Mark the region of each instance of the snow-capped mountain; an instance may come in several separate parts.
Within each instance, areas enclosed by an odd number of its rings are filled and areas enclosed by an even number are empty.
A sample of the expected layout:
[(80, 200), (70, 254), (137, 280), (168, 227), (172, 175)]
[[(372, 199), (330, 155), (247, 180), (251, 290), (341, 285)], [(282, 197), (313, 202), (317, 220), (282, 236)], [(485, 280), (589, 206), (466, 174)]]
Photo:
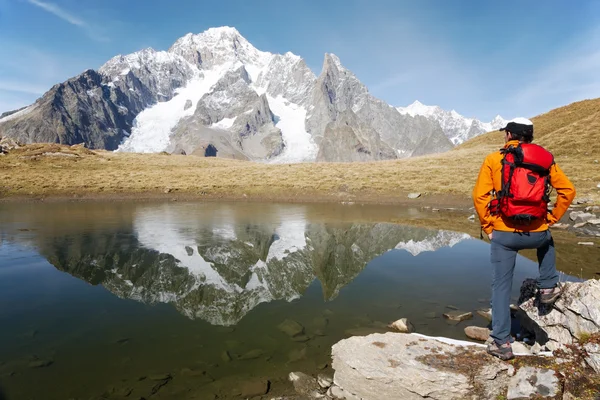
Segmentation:
[(498, 114), (491, 122), (485, 123), (473, 118), (468, 118), (461, 115), (454, 110), (448, 111), (442, 109), (438, 106), (429, 106), (422, 104), (418, 100), (406, 107), (396, 107), (401, 114), (415, 116), (423, 116), (430, 120), (438, 122), (445, 134), (452, 142), (455, 146), (483, 133), (500, 129), (506, 125), (507, 121)]
[(20, 112), (0, 119), (0, 134), (13, 137), (23, 142), (55, 142), (71, 144), (84, 142), (88, 147), (137, 152), (168, 152), (274, 162), (335, 161), (358, 161), (400, 158), (448, 150), (453, 146), (439, 121), (415, 114), (401, 112), (371, 95), (366, 87), (332, 54), (325, 55), (322, 71), (318, 77), (309, 69), (302, 58), (291, 53), (274, 54), (258, 50), (233, 27), (210, 28), (199, 34), (188, 34), (177, 40), (166, 52), (147, 49), (127, 55), (117, 55), (96, 71), (90, 70), (52, 88), (31, 106)]

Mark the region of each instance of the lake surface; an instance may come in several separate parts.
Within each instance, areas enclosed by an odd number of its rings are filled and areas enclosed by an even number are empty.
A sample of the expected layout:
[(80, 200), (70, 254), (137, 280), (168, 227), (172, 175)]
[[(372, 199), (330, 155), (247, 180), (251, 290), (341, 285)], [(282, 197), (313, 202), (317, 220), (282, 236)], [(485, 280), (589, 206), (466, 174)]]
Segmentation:
[[(420, 333), (464, 339), (463, 328), (468, 325), (487, 325), (481, 317), (455, 325), (441, 317), (452, 306), (471, 312), (489, 306), (490, 290), (489, 244), (457, 232), (379, 222), (419, 217), (425, 210), (380, 206), (261, 204), (249, 203), (114, 203), (0, 204), (0, 399), (120, 399), (124, 398), (189, 399), (238, 398), (246, 383), (268, 378), (273, 395), (291, 390), (286, 375), (293, 370), (330, 373), (330, 347), (343, 337), (385, 330), (385, 324), (407, 316)], [(515, 301), (523, 278), (537, 276), (537, 264), (519, 256), (513, 288)], [(283, 331), (285, 327), (304, 331), (293, 337)], [(577, 279), (563, 274), (562, 280)]]

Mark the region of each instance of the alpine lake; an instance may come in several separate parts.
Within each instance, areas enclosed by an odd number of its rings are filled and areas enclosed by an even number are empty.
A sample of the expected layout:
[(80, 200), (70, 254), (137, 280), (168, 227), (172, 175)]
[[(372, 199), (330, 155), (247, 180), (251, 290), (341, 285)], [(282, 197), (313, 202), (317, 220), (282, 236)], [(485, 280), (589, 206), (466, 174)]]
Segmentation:
[[(119, 202), (0, 203), (0, 400), (43, 399), (230, 399), (248, 397), (268, 388), (266, 399), (293, 392), (286, 376), (293, 371), (332, 376), (330, 346), (347, 337), (388, 331), (387, 324), (400, 318), (408, 318), (420, 334), (465, 339), (464, 326), (489, 324), (474, 311), (489, 307), (491, 277), (488, 242), (479, 240), (477, 222), (468, 219), (470, 213), (449, 210), (438, 212), (425, 208), (376, 205), (161, 202)], [(577, 238), (557, 232), (558, 267), (563, 281), (595, 277), (600, 257), (599, 246), (577, 247)], [(525, 278), (538, 276), (534, 252), (518, 257), (513, 287), (513, 302), (517, 301), (520, 284)], [(474, 318), (457, 324), (442, 316), (453, 309), (472, 311)]]

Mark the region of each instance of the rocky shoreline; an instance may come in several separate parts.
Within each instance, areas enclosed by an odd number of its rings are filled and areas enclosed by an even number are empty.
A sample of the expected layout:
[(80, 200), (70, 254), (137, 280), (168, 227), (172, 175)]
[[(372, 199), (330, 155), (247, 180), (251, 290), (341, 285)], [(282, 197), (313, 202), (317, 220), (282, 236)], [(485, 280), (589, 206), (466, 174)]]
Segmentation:
[[(450, 339), (430, 337), (416, 333), (376, 333), (365, 336), (354, 336), (336, 343), (332, 349), (332, 367), (335, 372), (332, 378), (321, 375), (314, 377), (298, 372), (291, 373), (289, 378), (299, 396), (281, 397), (276, 399), (345, 399), (349, 400), (402, 399), (410, 400), (431, 399), (441, 400), (462, 399), (585, 399), (596, 400), (600, 395), (600, 280), (590, 280), (580, 283), (566, 283), (563, 294), (553, 307), (542, 306), (531, 290), (531, 281), (526, 280), (522, 288), (520, 303), (513, 316), (520, 322), (521, 328), (514, 346), (516, 358), (506, 363), (487, 354), (483, 344)], [(409, 321), (391, 324), (396, 330), (411, 332)], [(538, 353), (533, 355), (532, 350), (537, 347)]]

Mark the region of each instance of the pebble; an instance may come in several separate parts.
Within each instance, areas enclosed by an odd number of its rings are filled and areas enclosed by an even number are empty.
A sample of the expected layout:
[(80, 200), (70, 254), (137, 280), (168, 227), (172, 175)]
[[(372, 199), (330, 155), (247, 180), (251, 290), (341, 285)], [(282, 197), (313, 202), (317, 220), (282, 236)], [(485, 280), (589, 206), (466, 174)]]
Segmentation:
[(333, 379), (329, 377), (322, 374), (319, 374), (317, 380), (318, 384), (322, 387), (320, 388), (327, 389), (332, 386), (333, 382)]
[(410, 199), (415, 199), (420, 197), (421, 195), (421, 193), (409, 193), (407, 197)]
[(458, 311), (453, 311), (442, 314), (445, 318), (454, 321), (458, 321), (458, 322), (473, 318), (473, 314), (470, 312), (460, 311), (456, 310)]
[(594, 246), (595, 243), (593, 242), (578, 242), (578, 245), (589, 246)]

